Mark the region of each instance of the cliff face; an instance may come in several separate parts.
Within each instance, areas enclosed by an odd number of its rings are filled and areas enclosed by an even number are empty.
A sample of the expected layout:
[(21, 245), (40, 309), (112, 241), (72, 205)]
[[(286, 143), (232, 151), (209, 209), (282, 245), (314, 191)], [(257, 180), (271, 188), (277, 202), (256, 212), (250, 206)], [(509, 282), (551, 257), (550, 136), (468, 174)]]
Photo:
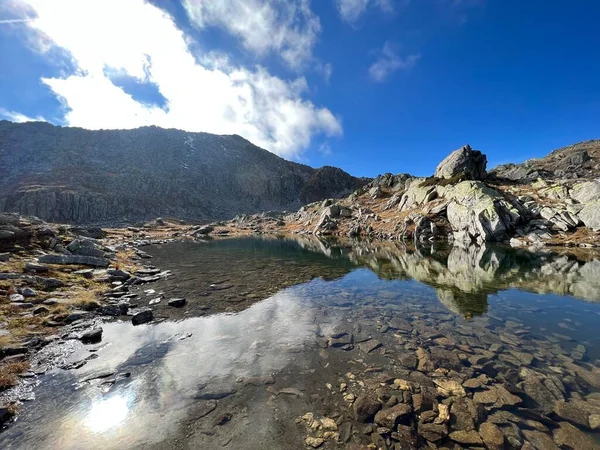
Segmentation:
[(225, 219), (240, 213), (252, 213), (264, 210), (295, 209), (308, 200), (312, 201), (328, 197), (339, 197), (347, 194), (368, 181), (355, 178), (339, 169), (317, 169), (284, 160), (236, 135), (224, 136), (147, 127), (131, 130), (107, 130), (93, 131), (75, 128), (63, 128), (44, 123), (16, 124), (0, 120), (0, 165), (3, 175), (0, 179), (0, 210), (38, 216), (46, 221), (84, 223), (122, 223), (162, 216), (190, 219)]

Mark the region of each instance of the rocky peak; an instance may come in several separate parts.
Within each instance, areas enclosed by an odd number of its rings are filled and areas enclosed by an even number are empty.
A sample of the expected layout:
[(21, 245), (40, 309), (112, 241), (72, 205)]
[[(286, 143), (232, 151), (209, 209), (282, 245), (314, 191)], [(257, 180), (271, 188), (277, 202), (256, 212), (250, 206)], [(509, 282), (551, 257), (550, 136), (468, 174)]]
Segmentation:
[(486, 171), (487, 157), (480, 151), (471, 149), (470, 145), (467, 144), (449, 155), (438, 165), (435, 174), (435, 178), (452, 179), (458, 177), (462, 177), (462, 179), (475, 180), (482, 180), (486, 178)]
[(129, 130), (88, 130), (36, 122), (17, 124), (0, 120), (0, 166), (4, 170), (0, 179), (0, 211), (16, 212), (25, 215), (34, 215), (51, 222), (113, 224), (143, 221), (160, 216), (191, 220), (226, 219), (236, 215), (272, 210), (295, 210), (305, 202), (346, 195), (371, 180), (355, 178), (340, 169), (329, 167), (318, 169), (285, 160), (237, 135), (218, 135), (152, 127), (145, 127)]

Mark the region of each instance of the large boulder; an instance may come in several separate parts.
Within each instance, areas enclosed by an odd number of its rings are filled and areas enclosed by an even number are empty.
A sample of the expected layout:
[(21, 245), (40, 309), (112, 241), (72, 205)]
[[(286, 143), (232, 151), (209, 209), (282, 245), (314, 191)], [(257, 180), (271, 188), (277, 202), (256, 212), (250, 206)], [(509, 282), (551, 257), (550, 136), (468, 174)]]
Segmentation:
[(435, 174), (436, 178), (450, 179), (459, 176), (472, 180), (482, 180), (486, 178), (486, 168), (487, 160), (485, 155), (481, 152), (477, 150), (472, 150), (469, 145), (466, 145), (453, 152), (442, 161), (437, 167)]
[(581, 203), (585, 204), (593, 202), (600, 199), (600, 181), (588, 181), (586, 182), (578, 183), (573, 186), (570, 192), (571, 197)]
[(516, 224), (520, 222), (521, 218), (519, 211), (498, 192), (479, 181), (464, 181), (447, 190), (445, 196), (452, 199), (447, 208), (447, 217), (453, 231), (455, 240), (466, 243), (476, 242), (481, 243), (485, 241), (501, 241), (506, 237), (508, 232), (514, 229)]
[(600, 200), (595, 202), (586, 204), (582, 210), (577, 215), (579, 219), (583, 222), (585, 226), (593, 230), (600, 230)]

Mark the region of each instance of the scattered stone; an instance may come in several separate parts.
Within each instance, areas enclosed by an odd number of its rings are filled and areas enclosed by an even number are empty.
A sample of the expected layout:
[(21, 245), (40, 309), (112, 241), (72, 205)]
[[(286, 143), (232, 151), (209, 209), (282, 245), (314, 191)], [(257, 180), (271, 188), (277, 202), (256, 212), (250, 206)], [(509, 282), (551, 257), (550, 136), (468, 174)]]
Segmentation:
[(372, 339), (365, 342), (358, 344), (358, 346), (363, 352), (368, 353), (369, 353), (382, 346), (381, 342), (380, 342), (376, 340)]
[[(4, 253), (0, 253), (0, 262), (9, 262), (10, 260), (10, 253), (6, 253), (6, 252)], [(0, 417), (0, 423), (2, 419)]]
[(309, 447), (317, 448), (321, 446), (324, 442), (324, 438), (314, 437), (307, 437), (305, 441), (306, 445), (311, 446)]
[(554, 440), (558, 446), (576, 450), (599, 450), (600, 445), (597, 443), (590, 437), (572, 425), (566, 422), (559, 422), (559, 428), (555, 429), (553, 434)]
[(498, 426), (490, 422), (486, 422), (481, 425), (479, 429), (479, 433), (482, 438), (483, 442), (489, 449), (494, 450), (499, 450), (503, 448), (504, 444), (504, 435)]
[(103, 258), (91, 256), (77, 255), (43, 255), (38, 260), (39, 262), (45, 264), (70, 265), (84, 265), (104, 268), (109, 266), (110, 260)]
[(377, 412), (374, 419), (377, 424), (391, 429), (395, 427), (398, 422), (409, 416), (412, 412), (412, 407), (405, 404), (401, 403), (389, 408), (383, 409)]
[(25, 267), (25, 271), (28, 272), (41, 273), (45, 273), (49, 272), (49, 267), (45, 265), (38, 264), (32, 263), (26, 263)]
[(439, 441), (448, 435), (447, 425), (428, 423), (419, 423), (418, 428), (418, 434), (420, 435), (428, 441), (433, 442)]
[(437, 389), (439, 394), (447, 397), (453, 396), (462, 397), (466, 396), (466, 391), (458, 381), (452, 380), (437, 379), (433, 379), (433, 382), (437, 385)]
[(523, 429), (523, 436), (532, 447), (536, 450), (559, 450), (559, 448), (553, 440), (552, 437), (545, 433), (539, 431), (531, 430)]
[(132, 317), (132, 321), (133, 325), (138, 325), (151, 321), (153, 318), (153, 311), (149, 309), (146, 309), (135, 312)]
[(370, 422), (374, 417), (377, 412), (382, 408), (382, 404), (378, 401), (368, 396), (364, 395), (358, 397), (355, 401), (353, 405), (354, 414), (356, 421), (363, 423)]
[(173, 298), (168, 301), (168, 305), (174, 307), (178, 308), (183, 307), (186, 303), (187, 302), (185, 298)]
[(100, 327), (87, 331), (80, 336), (80, 339), (83, 343), (88, 344), (100, 342), (102, 338), (103, 329)]
[(557, 401), (554, 405), (553, 412), (558, 418), (584, 428), (590, 428), (590, 425), (588, 415), (589, 414), (585, 408), (585, 402), (571, 402)]
[(456, 431), (449, 434), (449, 438), (456, 442), (461, 444), (474, 445), (481, 445), (483, 442), (481, 437), (479, 433), (473, 430), (471, 431), (466, 431)]
[(480, 403), (488, 405), (493, 405), (497, 408), (503, 408), (507, 406), (512, 406), (520, 404), (523, 400), (519, 397), (512, 394), (501, 385), (495, 385), (483, 391), (474, 393), (473, 399), (476, 403)]

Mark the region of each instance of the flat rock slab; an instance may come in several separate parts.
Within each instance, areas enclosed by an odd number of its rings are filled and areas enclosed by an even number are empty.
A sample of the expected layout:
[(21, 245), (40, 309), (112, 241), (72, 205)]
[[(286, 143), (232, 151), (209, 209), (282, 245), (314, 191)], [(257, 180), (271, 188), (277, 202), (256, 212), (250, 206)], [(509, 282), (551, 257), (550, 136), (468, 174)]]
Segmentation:
[(70, 265), (84, 265), (96, 267), (101, 267), (105, 268), (109, 266), (110, 262), (108, 259), (104, 258), (90, 256), (78, 255), (45, 255), (37, 259), (39, 263), (47, 264)]
[(153, 319), (153, 311), (149, 309), (144, 309), (146, 310), (141, 310), (133, 313), (132, 320), (132, 324), (134, 325), (138, 325), (149, 322)]

